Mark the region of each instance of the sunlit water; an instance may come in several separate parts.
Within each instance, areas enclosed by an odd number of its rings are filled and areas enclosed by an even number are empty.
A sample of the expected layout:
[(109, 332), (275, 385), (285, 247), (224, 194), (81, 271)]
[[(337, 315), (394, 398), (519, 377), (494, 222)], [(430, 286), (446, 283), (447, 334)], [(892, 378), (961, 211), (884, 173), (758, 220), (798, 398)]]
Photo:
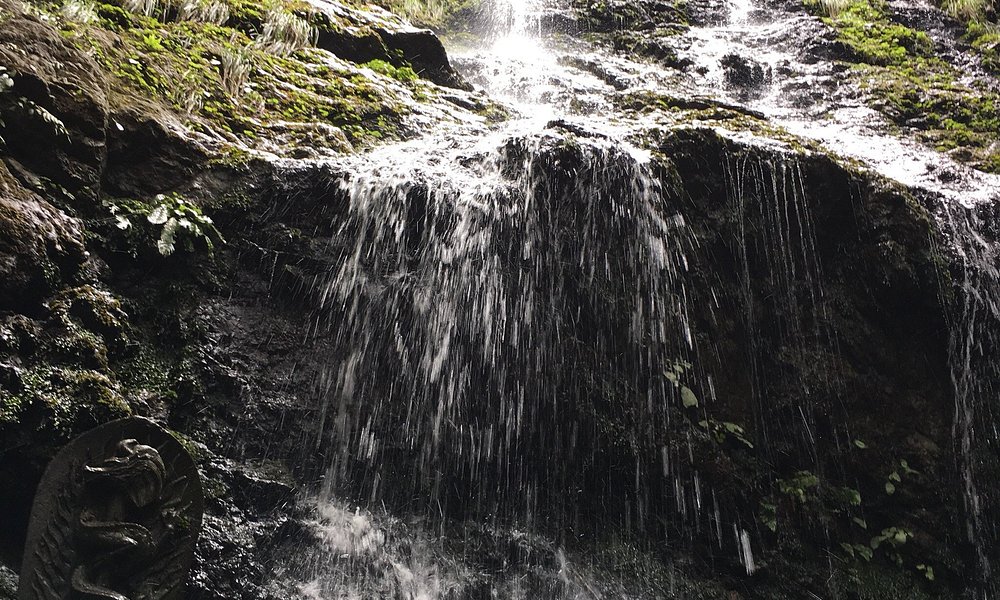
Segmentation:
[[(452, 49), (453, 61), (475, 85), (506, 105), (513, 117), (499, 126), (469, 121), (443, 126), (435, 136), (389, 147), (330, 166), (344, 173), (340, 191), (346, 199), (330, 251), (332, 270), (312, 285), (317, 310), (312, 332), (332, 334), (337, 347), (318, 386), (323, 402), (320, 430), (332, 431), (335, 448), (315, 524), (324, 551), (309, 559), (301, 592), (310, 599), (391, 597), (417, 599), (475, 596), (506, 598), (598, 598), (597, 586), (556, 542), (532, 539), (531, 577), (516, 569), (490, 580), (445, 545), (429, 514), (437, 512), (504, 524), (482, 539), (523, 539), (517, 527), (562, 530), (597, 514), (576, 496), (589, 464), (604, 451), (590, 445), (598, 421), (586, 400), (593, 385), (631, 390), (625, 409), (650, 426), (634, 433), (639, 444), (669, 434), (682, 389), (662, 378), (662, 365), (675, 365), (683, 376), (696, 350), (689, 321), (687, 259), (694, 243), (675, 199), (646, 153), (623, 141), (642, 124), (615, 119), (612, 98), (618, 93), (647, 89), (712, 98), (758, 110), (794, 134), (812, 138), (888, 177), (969, 205), (997, 198), (1000, 179), (961, 166), (906, 140), (885, 135), (877, 117), (858, 106), (816, 114), (790, 102), (782, 89), (798, 59), (781, 36), (800, 16), (765, 21), (749, 0), (734, 1), (725, 24), (690, 30), (688, 56), (698, 67), (683, 75), (598, 51), (575, 40), (541, 36), (538, 15), (548, 7), (536, 0), (494, 4), (492, 23), (481, 47)], [(954, 316), (952, 349), (956, 398), (955, 436), (962, 453), (970, 536), (975, 542), (988, 518), (979, 507), (975, 469), (968, 458), (974, 445), (996, 439), (985, 399), (997, 374), (988, 354), (997, 345), (1000, 287), (995, 247), (976, 237), (976, 224), (958, 204), (941, 210), (967, 263), (969, 302)], [(609, 509), (623, 532), (644, 530), (664, 495), (683, 535), (704, 535), (751, 573), (756, 569), (751, 526), (728, 514), (680, 450), (664, 448), (658, 465), (635, 462), (635, 470), (605, 484), (621, 502)], [(822, 296), (821, 267), (813, 256), (812, 209), (794, 159), (782, 166), (733, 162), (728, 185), (731, 199), (742, 211), (749, 196), (773, 208), (773, 269), (789, 287), (775, 292), (789, 314), (809, 313), (789, 290), (804, 277), (814, 304)], [(752, 57), (766, 68), (767, 80), (751, 96), (728, 88), (719, 62), (734, 51)], [(383, 500), (425, 517), (406, 524), (379, 507)], [(810, 406), (802, 405), (803, 451), (809, 453)], [(620, 372), (620, 381), (593, 381), (596, 371)], [(711, 373), (694, 373), (703, 389), (712, 390)], [(760, 397), (760, 428), (767, 436), (766, 402)], [(366, 502), (367, 509), (346, 505), (345, 496)], [(791, 232), (804, 255), (791, 255)]]

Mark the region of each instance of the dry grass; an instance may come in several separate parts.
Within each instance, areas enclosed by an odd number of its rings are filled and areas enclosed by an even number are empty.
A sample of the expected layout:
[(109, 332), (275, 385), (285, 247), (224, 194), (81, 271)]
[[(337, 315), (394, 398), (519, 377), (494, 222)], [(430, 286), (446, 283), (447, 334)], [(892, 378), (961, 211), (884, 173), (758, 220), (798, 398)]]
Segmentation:
[(852, 4), (854, 0), (819, 0), (818, 5), (819, 9), (822, 14), (831, 18), (835, 18)]
[(264, 21), (262, 31), (255, 42), (261, 48), (278, 55), (287, 55), (300, 49), (315, 44), (317, 32), (307, 21), (289, 12), (278, 9), (272, 9), (267, 12)]
[(68, 21), (85, 24), (91, 23), (96, 21), (98, 16), (94, 7), (91, 3), (81, 0), (68, 0), (60, 9), (60, 15)]
[(149, 17), (153, 17), (157, 12), (159, 5), (158, 0), (125, 0), (124, 4), (125, 8), (131, 12)]
[(390, 4), (392, 10), (412, 23), (422, 26), (432, 27), (441, 26), (449, 13), (448, 6), (444, 0), (393, 0)]
[(988, 0), (944, 0), (941, 7), (948, 13), (955, 18), (965, 22), (975, 22), (982, 21), (987, 9)]
[(246, 92), (252, 69), (251, 55), (247, 50), (240, 48), (233, 50), (224, 50), (220, 56), (220, 69), (222, 86), (232, 99), (240, 99)]
[(209, 23), (222, 26), (230, 19), (230, 9), (225, 3), (212, 0), (185, 0), (180, 6), (178, 10), (178, 18), (181, 20), (195, 21)]

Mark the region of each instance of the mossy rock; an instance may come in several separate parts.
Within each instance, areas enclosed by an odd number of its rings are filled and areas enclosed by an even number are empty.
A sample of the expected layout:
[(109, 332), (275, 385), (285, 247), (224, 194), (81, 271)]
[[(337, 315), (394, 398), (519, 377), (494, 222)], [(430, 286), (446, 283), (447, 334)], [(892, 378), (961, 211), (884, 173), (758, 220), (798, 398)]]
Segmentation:
[(66, 438), (102, 423), (131, 414), (131, 409), (121, 396), (119, 388), (107, 375), (93, 370), (45, 366), (26, 370), (19, 378), (19, 390), (15, 392), (0, 388), (0, 424), (15, 424), (19, 421), (29, 420), (40, 423), (40, 428)]

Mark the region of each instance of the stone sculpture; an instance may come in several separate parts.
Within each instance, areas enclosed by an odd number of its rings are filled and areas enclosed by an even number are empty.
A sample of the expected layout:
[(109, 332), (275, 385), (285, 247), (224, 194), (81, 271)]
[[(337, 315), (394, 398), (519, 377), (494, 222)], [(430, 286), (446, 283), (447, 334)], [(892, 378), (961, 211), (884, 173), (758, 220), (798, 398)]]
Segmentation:
[(87, 431), (62, 449), (50, 463), (38, 488), (32, 510), (18, 592), (18, 600), (61, 600), (71, 598), (100, 598), (112, 600), (181, 600), (203, 514), (203, 502), (199, 473), (190, 455), (173, 436), (148, 419), (134, 417), (115, 421)]

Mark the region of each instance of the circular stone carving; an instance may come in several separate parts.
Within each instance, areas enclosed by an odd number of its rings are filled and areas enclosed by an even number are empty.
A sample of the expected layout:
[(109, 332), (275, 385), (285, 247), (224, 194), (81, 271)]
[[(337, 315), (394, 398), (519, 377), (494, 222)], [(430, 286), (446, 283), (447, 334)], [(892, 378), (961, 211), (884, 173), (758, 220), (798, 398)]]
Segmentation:
[(57, 453), (47, 468), (36, 493), (32, 509), (18, 591), (18, 600), (62, 600), (68, 598), (106, 598), (116, 600), (181, 600), (203, 515), (203, 500), (199, 473), (191, 456), (177, 440), (158, 425), (145, 418), (133, 417), (110, 422), (81, 434)]

